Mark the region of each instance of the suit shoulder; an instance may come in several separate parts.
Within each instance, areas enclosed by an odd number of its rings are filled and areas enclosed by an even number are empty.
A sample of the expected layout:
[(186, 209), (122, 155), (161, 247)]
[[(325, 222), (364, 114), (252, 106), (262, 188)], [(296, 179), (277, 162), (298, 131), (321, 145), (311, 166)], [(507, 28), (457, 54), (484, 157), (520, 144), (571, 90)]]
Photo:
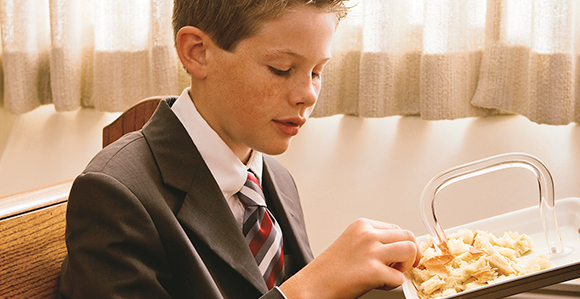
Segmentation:
[(264, 164), (266, 173), (263, 175), (271, 176), (272, 181), (278, 187), (280, 191), (291, 197), (299, 198), (296, 184), (290, 172), (278, 161), (274, 158), (270, 156), (264, 155)]
[(126, 166), (143, 164), (143, 159), (152, 158), (151, 152), (147, 143), (141, 131), (134, 131), (126, 134), (97, 153), (93, 159), (89, 163), (84, 172), (105, 172), (107, 168), (115, 167), (115, 165), (126, 165)]
[(285, 166), (284, 166), (278, 161), (273, 157), (268, 155), (263, 155), (264, 162), (268, 169), (276, 175), (278, 175), (287, 176), (291, 178), (291, 174), (290, 173)]

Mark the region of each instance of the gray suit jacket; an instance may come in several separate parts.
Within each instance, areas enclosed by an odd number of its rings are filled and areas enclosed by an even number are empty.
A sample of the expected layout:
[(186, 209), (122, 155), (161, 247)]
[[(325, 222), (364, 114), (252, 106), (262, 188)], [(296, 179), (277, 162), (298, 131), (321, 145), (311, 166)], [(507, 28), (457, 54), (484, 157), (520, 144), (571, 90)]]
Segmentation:
[[(169, 99), (161, 102), (148, 124), (140, 131), (129, 133), (100, 152), (74, 182), (68, 203), (66, 237), (68, 254), (62, 266), (60, 296), (64, 298), (282, 298), (277, 289), (269, 292), (231, 211), (209, 170), (186, 131), (170, 109), (173, 100)], [(263, 187), (269, 206), (283, 229), (287, 277), (298, 271), (313, 258), (305, 229), (302, 209), (294, 182), (288, 171), (271, 157), (264, 155)]]

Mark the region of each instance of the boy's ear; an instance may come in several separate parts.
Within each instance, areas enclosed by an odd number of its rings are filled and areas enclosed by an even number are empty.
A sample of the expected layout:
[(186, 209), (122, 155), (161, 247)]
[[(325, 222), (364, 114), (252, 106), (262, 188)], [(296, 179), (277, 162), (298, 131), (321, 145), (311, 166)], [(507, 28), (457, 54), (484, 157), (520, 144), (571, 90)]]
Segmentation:
[(192, 76), (198, 79), (205, 79), (207, 66), (206, 53), (210, 39), (203, 31), (198, 28), (190, 26), (184, 26), (178, 32), (176, 38), (176, 47), (179, 58), (184, 66)]

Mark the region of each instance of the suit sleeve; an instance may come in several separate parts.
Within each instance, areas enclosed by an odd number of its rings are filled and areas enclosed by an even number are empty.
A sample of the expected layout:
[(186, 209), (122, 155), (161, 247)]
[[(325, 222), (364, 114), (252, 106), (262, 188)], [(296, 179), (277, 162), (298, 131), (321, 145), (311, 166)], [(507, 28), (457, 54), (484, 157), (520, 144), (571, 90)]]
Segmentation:
[(67, 212), (66, 240), (68, 252), (67, 260), (63, 264), (63, 270), (61, 278), (61, 298), (172, 298), (165, 286), (171, 279), (166, 256), (154, 223), (148, 212), (135, 195), (118, 181), (107, 175), (96, 173), (89, 173), (80, 175), (76, 180), (70, 194)]
[(267, 293), (258, 299), (287, 299), (287, 298), (278, 287), (274, 288)]

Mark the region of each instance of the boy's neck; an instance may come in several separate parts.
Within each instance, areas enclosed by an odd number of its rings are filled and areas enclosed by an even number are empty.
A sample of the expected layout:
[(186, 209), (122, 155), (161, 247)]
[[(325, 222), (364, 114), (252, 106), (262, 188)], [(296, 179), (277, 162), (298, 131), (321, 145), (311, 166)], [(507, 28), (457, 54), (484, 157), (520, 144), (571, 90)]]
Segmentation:
[[(203, 87), (198, 84), (194, 84), (195, 80), (193, 80), (192, 84), (189, 91), (189, 95), (196, 109), (201, 116), (206, 122), (210, 126), (226, 144), (244, 165), (247, 165), (252, 153), (252, 149), (248, 148), (247, 149), (243, 148), (237, 149), (233, 148), (220, 134), (212, 125), (212, 124), (208, 119), (204, 112), (205, 104), (201, 98), (203, 97)], [(191, 91), (196, 90), (195, 94)]]

